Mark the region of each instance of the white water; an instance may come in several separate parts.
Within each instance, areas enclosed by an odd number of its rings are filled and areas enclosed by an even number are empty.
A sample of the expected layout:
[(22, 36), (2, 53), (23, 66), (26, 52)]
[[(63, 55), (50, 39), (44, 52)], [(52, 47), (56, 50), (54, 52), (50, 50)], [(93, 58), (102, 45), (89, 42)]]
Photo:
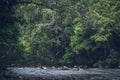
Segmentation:
[(101, 69), (95, 68), (87, 69), (73, 70), (74, 69), (67, 70), (55, 69), (49, 68), (49, 69), (33, 68), (28, 67), (24, 68), (9, 68), (9, 70), (10, 70), (14, 73), (21, 76), (26, 77), (30, 77), (28, 78), (32, 77), (37, 78), (35, 77), (39, 78), (37, 77), (47, 80), (47, 79), (54, 80), (58, 79), (63, 80), (70, 80), (68, 79), (73, 80), (120, 80), (120, 69)]

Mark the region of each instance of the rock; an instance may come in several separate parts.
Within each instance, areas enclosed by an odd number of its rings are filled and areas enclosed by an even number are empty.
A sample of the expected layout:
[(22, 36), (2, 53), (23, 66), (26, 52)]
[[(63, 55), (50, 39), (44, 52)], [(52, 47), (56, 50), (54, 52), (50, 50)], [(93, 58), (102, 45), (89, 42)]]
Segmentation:
[(75, 64), (74, 68), (78, 68), (77, 64), (76, 66)]
[(82, 65), (78, 67), (82, 69), (87, 69), (87, 66), (86, 65)]
[(79, 68), (76, 64), (72, 69), (72, 70), (77, 71), (79, 70)]
[(54, 66), (52, 66), (52, 69), (56, 69), (56, 67)]
[(120, 70), (120, 65), (118, 67)]
[(74, 68), (71, 70), (77, 71), (80, 69), (78, 68)]
[(63, 65), (62, 70), (69, 70), (70, 68), (66, 66), (64, 66)]
[(47, 67), (43, 66), (42, 65), (42, 69), (47, 69)]
[(58, 70), (62, 70), (62, 67), (57, 67)]
[(38, 70), (42, 68), (41, 67), (37, 67)]

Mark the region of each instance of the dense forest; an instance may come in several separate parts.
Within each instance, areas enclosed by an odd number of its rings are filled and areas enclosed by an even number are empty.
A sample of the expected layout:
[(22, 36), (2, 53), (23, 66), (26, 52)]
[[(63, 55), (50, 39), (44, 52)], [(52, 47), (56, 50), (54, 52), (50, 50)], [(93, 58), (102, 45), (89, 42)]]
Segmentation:
[(81, 65), (85, 65), (89, 67), (96, 67), (103, 68), (101, 67), (110, 68), (116, 68), (120, 67), (120, 0), (1, 0), (0, 3), (0, 69), (2, 69), (13, 64), (15, 64), (19, 66), (36, 66), (40, 65), (51, 66), (60, 66), (64, 65), (68, 66)]

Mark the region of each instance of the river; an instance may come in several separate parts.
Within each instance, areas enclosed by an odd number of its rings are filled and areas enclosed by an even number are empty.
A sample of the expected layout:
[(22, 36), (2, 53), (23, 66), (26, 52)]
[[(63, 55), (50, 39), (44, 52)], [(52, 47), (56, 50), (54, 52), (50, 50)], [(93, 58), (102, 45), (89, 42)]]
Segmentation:
[(19, 68), (15, 67), (17, 68), (13, 67), (15, 68), (8, 68), (11, 72), (18, 76), (20, 76), (21, 80), (120, 80), (120, 69), (102, 69), (94, 68), (84, 69), (76, 70), (72, 69), (72, 68), (68, 70), (54, 69), (50, 68), (44, 69), (38, 68), (40, 67), (36, 68), (30, 67)]

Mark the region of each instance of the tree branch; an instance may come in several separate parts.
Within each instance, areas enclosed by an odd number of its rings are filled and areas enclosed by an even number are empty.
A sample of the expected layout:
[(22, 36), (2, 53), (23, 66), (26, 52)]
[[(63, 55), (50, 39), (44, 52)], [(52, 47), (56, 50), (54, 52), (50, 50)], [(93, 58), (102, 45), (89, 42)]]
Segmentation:
[(116, 31), (114, 31), (116, 34), (117, 35), (120, 37), (120, 34)]

